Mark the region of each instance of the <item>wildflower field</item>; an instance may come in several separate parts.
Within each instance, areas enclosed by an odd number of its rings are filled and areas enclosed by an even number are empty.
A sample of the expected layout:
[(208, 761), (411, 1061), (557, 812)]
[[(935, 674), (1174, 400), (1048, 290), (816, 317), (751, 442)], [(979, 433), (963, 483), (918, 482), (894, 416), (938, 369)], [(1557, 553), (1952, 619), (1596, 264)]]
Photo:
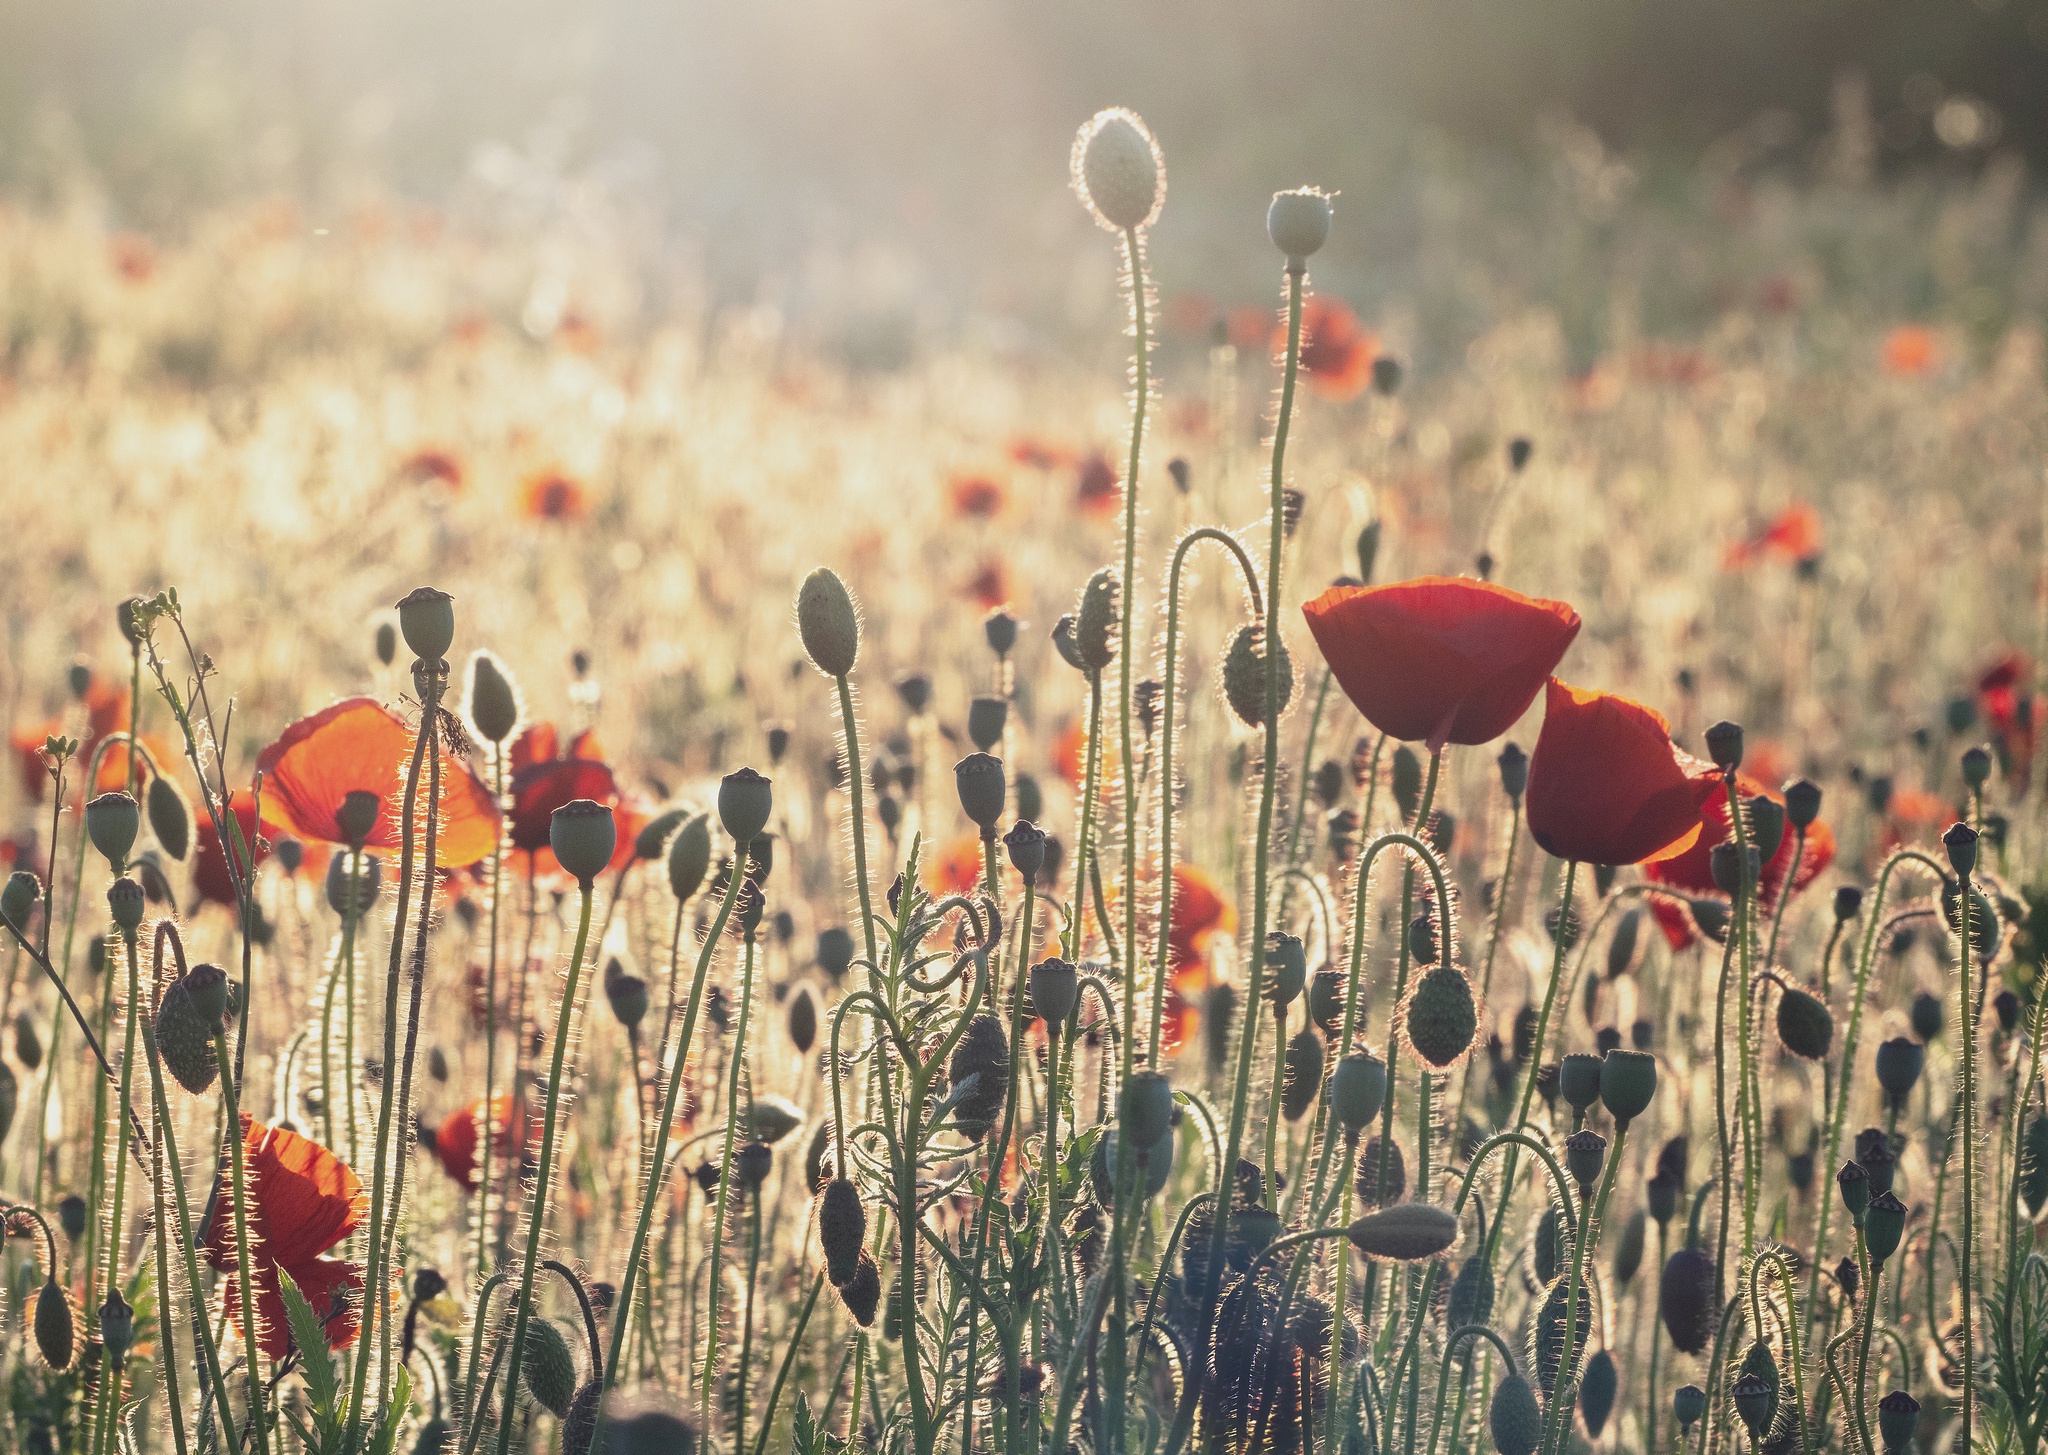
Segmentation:
[[(1240, 229), (1262, 296), (1198, 295), (1151, 246), (1172, 160), (1132, 112), (1085, 122), (1071, 162), (1106, 369), (965, 334), (874, 367), (757, 309), (647, 303), (599, 245), (570, 258), (393, 201), (316, 229), (282, 200), (217, 207), (171, 242), (30, 205), (0, 211), (0, 469), (7, 483), (0, 939), (0, 1448), (31, 1452), (496, 1452), (1338, 1452), (1355, 1455), (2038, 1453), (2048, 1420), (2048, 1165), (2047, 822), (2048, 492), (2041, 227), (2010, 175), (1730, 209), (1719, 243), (1668, 255), (1709, 307), (1661, 331), (1616, 302), (1591, 345), (1568, 313), (1471, 282), (1456, 349), (1426, 311), (1317, 286), (1317, 258), (1372, 202), (1298, 187)], [(1903, 310), (1873, 257), (1925, 257), (1927, 308)], [(1665, 256), (1656, 218), (1624, 208), (1614, 255)]]

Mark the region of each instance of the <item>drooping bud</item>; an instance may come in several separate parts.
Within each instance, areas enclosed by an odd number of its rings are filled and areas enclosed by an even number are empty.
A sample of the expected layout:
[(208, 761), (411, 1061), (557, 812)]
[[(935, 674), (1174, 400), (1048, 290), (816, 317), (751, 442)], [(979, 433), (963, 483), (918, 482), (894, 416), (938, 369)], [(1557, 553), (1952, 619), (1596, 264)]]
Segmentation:
[(472, 656), (466, 715), (481, 739), (496, 744), (505, 742), (517, 727), (521, 715), (517, 689), (494, 655), (480, 650)]
[(529, 1317), (521, 1372), (528, 1394), (539, 1404), (558, 1418), (566, 1417), (577, 1390), (575, 1363), (565, 1338), (557, 1325), (535, 1313)]
[(1093, 673), (1102, 671), (1113, 661), (1116, 652), (1121, 584), (1115, 567), (1105, 566), (1096, 571), (1085, 584), (1074, 616), (1072, 629), (1075, 654), (1082, 671)]
[(867, 1228), (865, 1209), (855, 1184), (844, 1178), (834, 1178), (826, 1184), (819, 1198), (818, 1223), (820, 1243), (826, 1257), (828, 1276), (835, 1286), (842, 1288), (853, 1281), (858, 1272)]
[(871, 1255), (863, 1248), (858, 1254), (854, 1273), (846, 1282), (835, 1284), (843, 1304), (858, 1325), (864, 1329), (872, 1327), (881, 1299), (882, 1291), (878, 1267)]
[(1469, 1049), (1477, 1028), (1477, 1005), (1471, 983), (1455, 966), (1440, 964), (1431, 967), (1416, 983), (1408, 1002), (1404, 1019), (1409, 1042), (1419, 1056), (1431, 1066), (1441, 1070), (1455, 1064)]
[(28, 870), (16, 870), (9, 877), (4, 888), (0, 890), (0, 914), (10, 924), (25, 935), (35, 907), (41, 897), (41, 885), (36, 876)]
[[(958, 1095), (953, 1114), (955, 1125), (969, 1140), (978, 1142), (992, 1130), (1001, 1113), (1008, 1091), (1010, 1048), (1001, 1020), (992, 1015), (978, 1015), (971, 1020), (948, 1062), (948, 1075)], [(970, 1077), (975, 1078), (972, 1086), (961, 1092)]]
[(54, 1371), (62, 1371), (70, 1366), (75, 1346), (75, 1319), (67, 1296), (51, 1269), (36, 1299), (33, 1316), (33, 1331), (37, 1349), (46, 1365)]
[(219, 1072), (213, 1040), (224, 1031), (228, 1007), (228, 981), (225, 973), (218, 965), (202, 964), (195, 966), (163, 993), (153, 1027), (161, 1060), (181, 1086), (195, 1095), (208, 1090)]
[(1809, 1060), (1822, 1060), (1827, 1054), (1832, 1041), (1833, 1021), (1829, 1007), (1814, 994), (1795, 986), (1786, 986), (1778, 1004), (1776, 1021), (1781, 1043), (1796, 1055)]
[(1352, 1222), (1348, 1232), (1349, 1241), (1364, 1255), (1386, 1261), (1415, 1261), (1435, 1257), (1449, 1250), (1458, 1241), (1459, 1219), (1447, 1209), (1432, 1204), (1410, 1202), (1372, 1211)]
[(1511, 1372), (1496, 1386), (1488, 1411), (1489, 1432), (1499, 1455), (1533, 1455), (1544, 1437), (1544, 1416), (1536, 1394), (1529, 1381), (1516, 1372)]

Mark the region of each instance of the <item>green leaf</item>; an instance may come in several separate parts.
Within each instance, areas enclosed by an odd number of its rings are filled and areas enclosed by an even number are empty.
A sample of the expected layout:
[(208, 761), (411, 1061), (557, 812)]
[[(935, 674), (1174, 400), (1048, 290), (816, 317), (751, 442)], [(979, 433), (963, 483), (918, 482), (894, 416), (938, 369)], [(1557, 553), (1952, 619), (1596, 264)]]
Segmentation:
[(288, 1271), (280, 1267), (278, 1273), (281, 1293), (292, 1338), (300, 1353), (304, 1377), (316, 1418), (324, 1426), (336, 1419), (335, 1404), (340, 1387), (329, 1349), (326, 1330)]
[(411, 1384), (409, 1370), (402, 1368), (398, 1373), (392, 1398), (383, 1423), (370, 1447), (370, 1455), (391, 1455), (410, 1406)]

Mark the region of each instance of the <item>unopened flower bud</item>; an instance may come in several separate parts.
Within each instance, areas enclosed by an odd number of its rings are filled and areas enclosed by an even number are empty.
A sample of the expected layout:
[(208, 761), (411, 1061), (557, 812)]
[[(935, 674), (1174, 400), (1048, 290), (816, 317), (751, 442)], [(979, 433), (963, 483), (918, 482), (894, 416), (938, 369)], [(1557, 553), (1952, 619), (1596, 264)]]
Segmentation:
[(1077, 133), (1070, 159), (1073, 187), (1101, 226), (1116, 232), (1145, 228), (1156, 218), (1165, 192), (1164, 164), (1156, 142), (1140, 117), (1121, 107), (1097, 112)]
[(721, 782), (718, 798), (718, 810), (722, 827), (735, 844), (748, 845), (758, 838), (766, 827), (772, 810), (772, 785), (770, 780), (749, 768), (742, 768), (726, 776)]
[(800, 636), (807, 655), (823, 674), (836, 678), (848, 676), (855, 666), (860, 642), (860, 624), (855, 604), (841, 579), (828, 568), (819, 567), (803, 580), (797, 596), (796, 609)]
[(515, 686), (496, 658), (488, 652), (479, 651), (472, 657), (467, 709), (467, 716), (481, 739), (496, 744), (503, 743), (517, 727), (520, 715), (518, 694)]

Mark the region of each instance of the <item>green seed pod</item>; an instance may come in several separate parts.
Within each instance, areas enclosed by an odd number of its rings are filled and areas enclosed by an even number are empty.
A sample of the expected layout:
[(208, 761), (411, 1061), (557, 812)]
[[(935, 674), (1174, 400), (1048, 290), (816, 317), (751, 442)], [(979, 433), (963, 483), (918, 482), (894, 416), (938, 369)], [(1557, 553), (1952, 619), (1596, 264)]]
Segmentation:
[(1579, 1411), (1589, 1438), (1597, 1441), (1615, 1405), (1619, 1386), (1619, 1373), (1612, 1351), (1602, 1348), (1594, 1353), (1585, 1365), (1579, 1388)]
[(1614, 1280), (1618, 1286), (1624, 1287), (1631, 1282), (1639, 1270), (1645, 1251), (1648, 1215), (1645, 1208), (1638, 1207), (1624, 1224), (1614, 1250), (1612, 1265)]
[(140, 812), (134, 799), (124, 792), (101, 793), (86, 805), (85, 822), (89, 840), (108, 862), (116, 875), (124, 870), (140, 829)]
[(849, 1179), (835, 1178), (826, 1183), (819, 1197), (817, 1218), (820, 1242), (826, 1258), (828, 1275), (835, 1287), (843, 1287), (854, 1279), (858, 1271), (867, 1228), (865, 1209), (856, 1187)]
[(1440, 1256), (1456, 1243), (1459, 1233), (1459, 1219), (1447, 1209), (1426, 1203), (1404, 1203), (1365, 1214), (1352, 1223), (1347, 1235), (1354, 1246), (1366, 1256), (1389, 1261), (1413, 1261)]
[(40, 882), (32, 872), (18, 869), (12, 873), (0, 893), (0, 914), (13, 926), (25, 934), (35, 907), (41, 896)]
[(1116, 568), (1105, 566), (1096, 571), (1085, 584), (1073, 619), (1072, 632), (1074, 652), (1081, 670), (1091, 673), (1100, 672), (1114, 660), (1117, 643), (1121, 584)]
[(1822, 1060), (1827, 1054), (1832, 1040), (1833, 1022), (1828, 1005), (1813, 994), (1796, 986), (1788, 986), (1781, 995), (1777, 1010), (1776, 1021), (1781, 1043), (1794, 1054), (1809, 1060)]
[(1526, 790), (1528, 775), (1528, 756), (1516, 743), (1508, 742), (1497, 757), (1497, 765), (1504, 793), (1513, 802), (1518, 803)]
[(786, 1030), (792, 1045), (800, 1055), (807, 1055), (815, 1043), (819, 1026), (817, 1002), (809, 987), (800, 985), (790, 997), (786, 1017)]
[(956, 786), (963, 810), (980, 831), (983, 840), (993, 840), (1003, 813), (1007, 796), (1003, 762), (984, 751), (974, 753), (960, 760), (955, 766)]
[(1266, 967), (1270, 977), (1266, 987), (1267, 1000), (1277, 1008), (1285, 1008), (1301, 995), (1307, 981), (1307, 964), (1304, 948), (1299, 938), (1290, 934), (1275, 931), (1266, 937)]
[(1811, 826), (1818, 818), (1823, 796), (1821, 788), (1810, 780), (1801, 779), (1786, 785), (1783, 791), (1786, 817), (1792, 828), (1803, 830)]
[(1704, 1391), (1696, 1385), (1684, 1385), (1673, 1392), (1673, 1414), (1682, 1431), (1687, 1430), (1702, 1417), (1706, 1409), (1707, 1399)]
[(1684, 1247), (1670, 1254), (1660, 1276), (1659, 1306), (1668, 1335), (1677, 1349), (1686, 1354), (1700, 1354), (1712, 1336), (1715, 1313), (1715, 1260), (1701, 1248)]
[(1534, 1388), (1518, 1373), (1511, 1372), (1496, 1386), (1488, 1411), (1489, 1432), (1499, 1455), (1533, 1455), (1542, 1440), (1544, 1429), (1544, 1416)]
[(881, 1287), (878, 1267), (870, 1254), (864, 1248), (859, 1254), (853, 1276), (845, 1283), (835, 1285), (843, 1303), (858, 1325), (863, 1329), (872, 1327), (881, 1299)]
[(191, 812), (182, 792), (170, 778), (160, 774), (152, 778), (147, 791), (148, 815), (152, 833), (160, 847), (173, 859), (182, 862), (189, 852), (191, 841)]
[(1156, 219), (1165, 193), (1165, 171), (1159, 147), (1139, 115), (1123, 108), (1109, 108), (1095, 114), (1078, 130), (1070, 156), (1072, 184), (1079, 198), (1101, 226), (1116, 233), (1144, 228)]
[(43, 1044), (33, 1015), (26, 1010), (16, 1014), (14, 1033), (16, 1057), (27, 1071), (33, 1073), (39, 1070), (43, 1060)]
[(1644, 1112), (1654, 1098), (1657, 1082), (1657, 1066), (1653, 1053), (1611, 1049), (1601, 1058), (1599, 1083), (1601, 1100), (1619, 1127), (1625, 1127)]
[(1367, 1053), (1353, 1052), (1339, 1059), (1331, 1075), (1330, 1095), (1332, 1112), (1354, 1140), (1378, 1116), (1384, 1101), (1386, 1085), (1386, 1069), (1383, 1062)]
[(775, 1095), (763, 1094), (754, 1096), (747, 1119), (747, 1127), (754, 1139), (772, 1145), (777, 1144), (802, 1125), (804, 1119), (801, 1109), (787, 1098)]
[(550, 817), (550, 846), (563, 870), (577, 879), (582, 889), (589, 890), (595, 879), (608, 865), (617, 846), (617, 830), (613, 809), (590, 799), (576, 799), (555, 809)]
[(1724, 771), (1739, 767), (1744, 752), (1744, 734), (1741, 725), (1723, 719), (1705, 730), (1705, 743), (1711, 760)]
[(638, 975), (623, 974), (605, 979), (604, 988), (607, 1000), (614, 1015), (621, 1025), (629, 1029), (637, 1028), (645, 1018), (650, 1002), (650, 992), (646, 981)]
[(1317, 187), (1274, 193), (1267, 219), (1269, 238), (1288, 260), (1290, 268), (1299, 269), (1326, 242), (1332, 218), (1332, 197)]
[(1682, 1189), (1680, 1180), (1675, 1176), (1661, 1169), (1646, 1182), (1646, 1202), (1649, 1215), (1662, 1226), (1668, 1223), (1675, 1214)]
[[(1255, 728), (1264, 726), (1266, 703), (1267, 655), (1264, 649), (1264, 624), (1253, 622), (1241, 626), (1231, 639), (1221, 667), (1223, 693), (1234, 714), (1247, 726)], [(1291, 700), (1295, 677), (1290, 656), (1283, 639), (1278, 652), (1278, 710), (1283, 716)]]
[[(966, 1087), (954, 1104), (953, 1117), (956, 1126), (969, 1140), (979, 1142), (994, 1128), (1006, 1101), (1011, 1052), (1001, 1019), (985, 1013), (971, 1019), (948, 1063), (948, 1076), (955, 1090)], [(971, 1086), (966, 1085), (970, 1077), (975, 1078)]]
[(749, 845), (759, 838), (768, 823), (772, 810), (772, 785), (770, 780), (749, 768), (741, 768), (722, 779), (718, 796), (718, 811), (722, 828), (736, 845)]
[(686, 901), (701, 887), (708, 872), (713, 849), (709, 816), (700, 812), (683, 823), (668, 843), (666, 868), (672, 893), (679, 903)]
[(1283, 1117), (1290, 1122), (1299, 1122), (1314, 1102), (1321, 1089), (1325, 1058), (1322, 1035), (1311, 1025), (1305, 1025), (1289, 1041), (1286, 1049), (1282, 1101)]
[[(1567, 1272), (1553, 1280), (1535, 1321), (1533, 1329), (1533, 1363), (1539, 1383), (1546, 1388), (1552, 1387), (1557, 1378), (1562, 1361), (1567, 1308), (1570, 1302), (1570, 1278)], [(1572, 1342), (1575, 1375), (1582, 1369), (1592, 1330), (1592, 1290), (1583, 1284), (1579, 1290), (1575, 1333)]]
[(801, 641), (813, 664), (825, 675), (837, 678), (849, 676), (856, 664), (860, 642), (860, 622), (855, 603), (840, 578), (828, 568), (820, 567), (807, 576), (799, 588), (795, 607)]
[(414, 590), (397, 604), (400, 631), (416, 657), (428, 662), (444, 658), (452, 643), (455, 627), (452, 595), (424, 585)]
[(1881, 1265), (1896, 1251), (1902, 1239), (1907, 1215), (1907, 1206), (1888, 1190), (1873, 1197), (1866, 1210), (1863, 1224), (1867, 1251), (1874, 1264)]
[(472, 655), (465, 714), (480, 739), (497, 745), (505, 742), (517, 728), (521, 715), (518, 690), (498, 659), (489, 652), (480, 650)]
[(226, 1012), (228, 986), (225, 972), (215, 965), (203, 964), (195, 966), (164, 993), (155, 1019), (155, 1035), (161, 1060), (181, 1086), (195, 1095), (209, 1090), (218, 1072), (213, 1039), (222, 1031)]
[(1858, 1227), (1862, 1225), (1872, 1195), (1868, 1175), (1865, 1169), (1856, 1161), (1846, 1161), (1837, 1174), (1837, 1185), (1844, 1207)]
[(560, 1419), (566, 1416), (577, 1389), (575, 1363), (566, 1339), (557, 1325), (535, 1313), (529, 1317), (521, 1371), (528, 1394), (539, 1404)]
[(1875, 1068), (1877, 1079), (1894, 1106), (1899, 1106), (1916, 1085), (1924, 1069), (1925, 1049), (1920, 1043), (1905, 1037), (1888, 1039), (1877, 1047), (1875, 1055)]
[(1532, 1268), (1538, 1283), (1547, 1285), (1555, 1280), (1560, 1272), (1569, 1264), (1572, 1250), (1570, 1237), (1556, 1205), (1546, 1205), (1536, 1222), (1531, 1247)]
[(132, 942), (146, 912), (148, 895), (139, 882), (124, 877), (113, 881), (106, 892), (110, 915), (126, 940)]
[(1583, 1129), (1565, 1138), (1565, 1169), (1578, 1185), (1582, 1200), (1589, 1200), (1605, 1165), (1607, 1146), (1607, 1139), (1592, 1131)]
[(1073, 1013), (1078, 1002), (1078, 971), (1072, 963), (1058, 958), (1048, 958), (1033, 966), (1028, 973), (1028, 990), (1032, 1006), (1050, 1029), (1057, 1031)]
[(1478, 1013), (1473, 989), (1463, 973), (1451, 965), (1439, 964), (1422, 975), (1411, 993), (1405, 1017), (1408, 1038), (1419, 1057), (1433, 1067), (1443, 1069), (1455, 1065), (1470, 1047), (1477, 1027)]
[(1920, 1411), (1919, 1402), (1906, 1392), (1895, 1390), (1884, 1397), (1877, 1405), (1880, 1437), (1886, 1450), (1896, 1455), (1910, 1448), (1917, 1430)]
[[(1172, 1171), (1177, 1139), (1170, 1125), (1167, 1132), (1156, 1142), (1144, 1148), (1140, 1159), (1141, 1175), (1137, 1182), (1137, 1192), (1147, 1202), (1163, 1191)], [(1106, 1134), (1097, 1139), (1091, 1159), (1090, 1174), (1098, 1202), (1113, 1208), (1118, 1186), (1119, 1147), (1122, 1140), (1113, 1126)]]
[(70, 1366), (75, 1346), (75, 1319), (65, 1291), (56, 1281), (52, 1270), (38, 1294), (33, 1313), (33, 1330), (36, 1347), (49, 1369), (61, 1372)]
[(1564, 1057), (1559, 1064), (1558, 1091), (1574, 1110), (1582, 1115), (1601, 1097), (1602, 1057), (1584, 1053), (1576, 1053)]
[(1753, 1440), (1760, 1441), (1769, 1429), (1777, 1413), (1778, 1393), (1776, 1387), (1757, 1374), (1743, 1373), (1737, 1377), (1730, 1388), (1731, 1399)]
[(1119, 1097), (1118, 1118), (1134, 1145), (1149, 1147), (1155, 1145), (1172, 1130), (1173, 1096), (1171, 1085), (1166, 1076), (1156, 1071), (1138, 1071), (1129, 1077)]

